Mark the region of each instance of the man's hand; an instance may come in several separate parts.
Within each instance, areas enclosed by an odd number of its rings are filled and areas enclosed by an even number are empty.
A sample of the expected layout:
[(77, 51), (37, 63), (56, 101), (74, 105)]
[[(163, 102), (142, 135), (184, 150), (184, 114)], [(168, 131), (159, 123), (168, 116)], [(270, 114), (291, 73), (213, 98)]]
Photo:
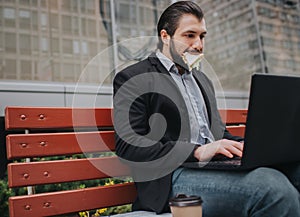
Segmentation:
[(244, 143), (231, 140), (223, 139), (204, 145), (203, 145), (197, 148), (194, 153), (194, 157), (198, 159), (200, 161), (208, 161), (213, 157), (218, 154), (221, 154), (227, 157), (231, 158), (235, 156), (242, 157), (243, 148), (243, 144)]

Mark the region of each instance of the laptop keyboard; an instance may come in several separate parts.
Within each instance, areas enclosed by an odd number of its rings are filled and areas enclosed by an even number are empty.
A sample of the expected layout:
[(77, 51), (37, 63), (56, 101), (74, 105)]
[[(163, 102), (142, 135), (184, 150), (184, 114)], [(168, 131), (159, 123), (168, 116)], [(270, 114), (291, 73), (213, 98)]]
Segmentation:
[(241, 158), (239, 157), (230, 158), (224, 157), (216, 157), (218, 158), (213, 158), (211, 161), (207, 162), (192, 162), (184, 163), (183, 165), (184, 167), (193, 168), (214, 169), (224, 169), (224, 170), (228, 169), (237, 168), (241, 166)]
[(229, 160), (225, 160), (213, 161), (207, 162), (206, 166), (204, 167), (216, 167), (225, 166), (223, 167), (232, 166), (240, 166), (241, 164), (241, 159), (227, 159)]

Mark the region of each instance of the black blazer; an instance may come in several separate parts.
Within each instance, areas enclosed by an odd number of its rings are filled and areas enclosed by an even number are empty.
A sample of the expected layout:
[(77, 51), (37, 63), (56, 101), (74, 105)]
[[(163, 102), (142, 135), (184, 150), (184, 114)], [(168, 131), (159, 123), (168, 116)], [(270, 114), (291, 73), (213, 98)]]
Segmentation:
[[(154, 211), (160, 213), (169, 211), (168, 200), (171, 192), (172, 172), (184, 161), (198, 161), (193, 156), (194, 149), (197, 148), (197, 144), (190, 144), (190, 131), (189, 118), (187, 113), (187, 109), (182, 96), (176, 84), (168, 72), (158, 59), (154, 53), (146, 59), (123, 70), (116, 75), (113, 82), (114, 90), (114, 124), (116, 131), (116, 153), (121, 159), (131, 167), (138, 195), (133, 205), (133, 210), (145, 210)], [(213, 85), (206, 75), (199, 71), (193, 70), (193, 74), (202, 92), (208, 113), (210, 128), (216, 140), (224, 138), (236, 140), (240, 140), (241, 138), (233, 136), (225, 129), (225, 125), (221, 119), (217, 107)]]

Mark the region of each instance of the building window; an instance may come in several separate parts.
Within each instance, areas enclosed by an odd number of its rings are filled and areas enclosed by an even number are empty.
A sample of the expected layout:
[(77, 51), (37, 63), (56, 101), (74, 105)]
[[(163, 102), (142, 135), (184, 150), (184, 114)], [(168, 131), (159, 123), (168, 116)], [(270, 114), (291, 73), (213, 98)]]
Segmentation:
[(5, 50), (9, 52), (16, 52), (16, 34), (12, 33), (5, 33)]
[(283, 47), (287, 49), (292, 49), (292, 42), (290, 41), (283, 41)]
[(25, 29), (29, 29), (30, 27), (31, 21), (30, 17), (31, 19), (31, 15), (30, 11), (22, 10), (20, 10), (19, 13), (19, 24), (20, 28)]
[[(5, 42), (4, 41), (4, 37), (3, 39), (4, 36), (1, 32), (0, 34), (0, 51), (1, 53), (4, 49)], [(1, 63), (0, 65), (0, 70), (1, 68)]]
[(62, 16), (62, 20), (63, 30), (64, 33), (71, 33), (72, 31), (71, 32), (72, 27), (72, 23), (71, 18), (70, 16)]
[(21, 54), (31, 54), (31, 42), (30, 35), (19, 34), (21, 35), (19, 35), (20, 45), (20, 50)]
[(129, 14), (130, 8), (128, 4), (124, 4), (120, 3), (120, 11), (119, 9), (120, 13), (118, 15), (120, 16), (117, 18), (119, 23), (126, 23), (124, 22), (129, 23), (130, 21), (130, 12)]
[(60, 63), (54, 62), (53, 65), (53, 75), (54, 81), (60, 81), (62, 80), (61, 75), (60, 67)]
[(8, 27), (15, 27), (16, 23), (15, 20), (16, 18), (15, 13), (15, 9), (9, 8), (4, 8), (3, 11), (3, 15), (5, 23), (5, 26)]
[(3, 17), (6, 19), (15, 19), (15, 9), (11, 8), (4, 8), (3, 11)]
[(19, 17), (21, 18), (30, 19), (30, 11), (24, 10), (20, 10), (19, 13)]
[(86, 36), (87, 35), (86, 32), (86, 19), (84, 18), (82, 18), (80, 23), (81, 25), (81, 29), (80, 30), (82, 34), (82, 35)]
[(38, 13), (36, 11), (33, 11), (31, 12), (32, 20), (31, 22), (33, 30), (38, 30)]
[(64, 39), (63, 42), (63, 53), (66, 54), (71, 54), (73, 53), (73, 49), (72, 40)]
[(293, 69), (295, 67), (295, 63), (294, 60), (286, 60), (285, 62), (285, 66), (288, 68)]
[(43, 13), (41, 13), (40, 18), (41, 27), (42, 25), (43, 27), (47, 26), (47, 21), (48, 23), (47, 19), (48, 21), (47, 14)]
[(50, 7), (53, 11), (53, 9), (56, 10), (58, 9), (58, 0), (53, 0), (46, 2), (48, 3), (48, 7)]
[(85, 41), (83, 41), (81, 45), (82, 51), (82, 52), (84, 55), (88, 55), (89, 51), (88, 47), (88, 43)]
[(40, 5), (45, 8), (47, 7), (47, 3), (46, 0), (38, 0), (40, 1)]
[(86, 5), (86, 12), (90, 14), (93, 14), (95, 11), (95, 4), (94, 6), (95, 2), (92, 0), (87, 0), (89, 1), (84, 1), (84, 2)]
[(73, 40), (73, 53), (76, 54), (80, 54), (80, 50), (79, 41), (77, 40)]
[(32, 39), (32, 48), (34, 52), (39, 52), (39, 42), (38, 44), (39, 41), (37, 36), (33, 36)]
[(92, 57), (96, 55), (97, 55), (97, 43), (95, 42), (89, 42), (90, 53), (90, 57), (91, 55)]
[(16, 79), (16, 60), (8, 59), (7, 58), (4, 62), (4, 75), (5, 73), (4, 78), (7, 79)]
[(30, 4), (30, 0), (22, 0), (18, 2), (20, 4), (29, 6)]
[(79, 7), (78, 2), (73, 0), (72, 2), (71, 0), (71, 11), (74, 12), (78, 12)]
[(31, 6), (36, 7), (38, 6), (38, 0), (31, 0)]
[(20, 76), (21, 76), (21, 79), (27, 80), (31, 80), (32, 78), (31, 67), (32, 69), (31, 65), (31, 61), (25, 60), (21, 60), (21, 66), (22, 72)]
[[(71, 3), (76, 1), (72, 0), (63, 0), (62, 2), (61, 0), (61, 5), (63, 10), (65, 11), (69, 11), (71, 8)], [(76, 2), (77, 4), (77, 1)]]
[(95, 20), (91, 20), (89, 19), (87, 20), (88, 26), (87, 30), (88, 32), (88, 36), (94, 36), (95, 38), (96, 34), (96, 24)]
[(52, 42), (51, 47), (53, 52), (55, 53), (59, 53), (60, 52), (59, 45), (59, 39), (57, 38), (53, 38), (51, 42)]
[(44, 37), (42, 39), (41, 37), (40, 46), (41, 50), (44, 51), (48, 51), (48, 39)]
[(72, 32), (78, 35), (79, 33), (79, 18), (77, 17), (72, 17)]
[(64, 80), (71, 82), (74, 82), (75, 81), (74, 77), (74, 73), (73, 64), (65, 63), (63, 65), (63, 74)]
[(50, 22), (51, 28), (57, 31), (58, 31), (59, 27), (59, 23), (57, 14), (50, 14)]

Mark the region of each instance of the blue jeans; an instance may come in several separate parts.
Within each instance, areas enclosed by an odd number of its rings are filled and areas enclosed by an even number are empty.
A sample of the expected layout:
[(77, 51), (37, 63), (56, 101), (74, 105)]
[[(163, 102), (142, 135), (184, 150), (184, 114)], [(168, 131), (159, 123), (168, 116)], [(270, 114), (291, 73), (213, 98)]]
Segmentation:
[[(177, 194), (195, 195), (200, 196), (203, 200), (203, 217), (278, 217), (300, 217), (300, 197), (299, 192), (300, 170), (300, 164), (291, 169), (289, 166), (287, 171), (280, 172), (279, 170), (270, 168), (263, 167), (250, 171), (221, 171), (181, 168), (177, 169), (173, 176), (172, 198)], [(297, 185), (298, 190), (294, 187)], [(280, 168), (283, 170), (287, 168)], [(295, 186), (291, 183), (295, 183)]]

